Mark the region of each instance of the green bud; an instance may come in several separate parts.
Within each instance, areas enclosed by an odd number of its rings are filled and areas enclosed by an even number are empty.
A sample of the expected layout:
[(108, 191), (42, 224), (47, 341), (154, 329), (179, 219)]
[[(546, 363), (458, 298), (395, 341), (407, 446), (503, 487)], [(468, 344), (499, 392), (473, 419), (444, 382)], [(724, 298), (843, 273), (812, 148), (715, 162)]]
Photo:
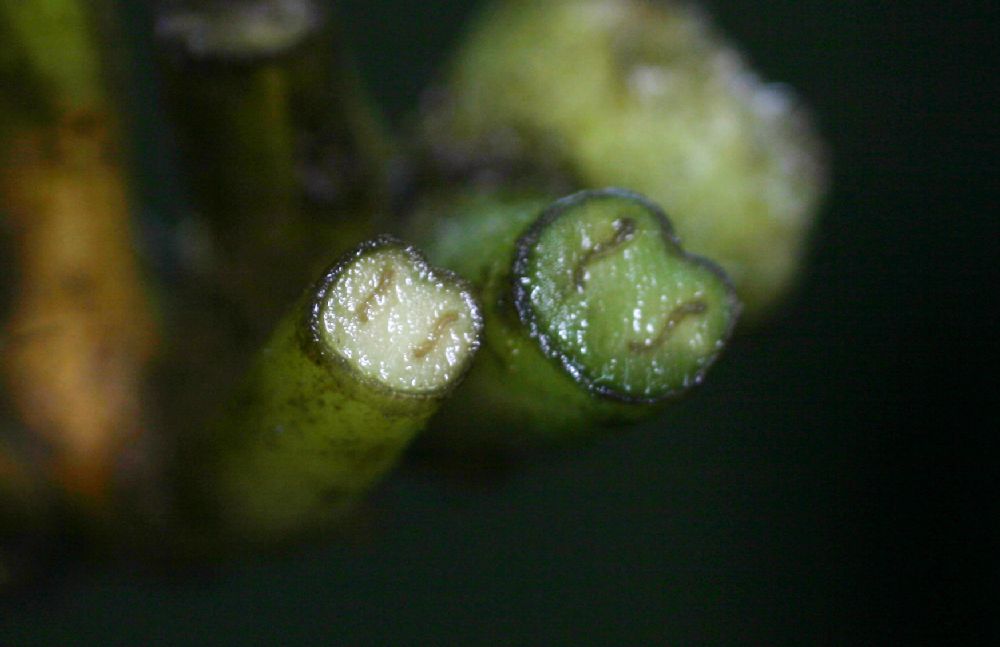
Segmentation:
[(683, 5), (642, 0), (512, 0), (491, 5), (461, 46), (442, 91), (430, 96), (421, 134), (440, 161), (478, 165), (529, 158), (542, 167), (567, 170), (578, 187), (618, 185), (642, 192), (668, 211), (687, 248), (718, 261), (731, 276), (752, 317), (760, 317), (786, 293), (798, 273), (808, 233), (825, 185), (821, 146), (805, 110), (787, 87), (761, 82), (734, 48), (720, 38), (700, 13)]

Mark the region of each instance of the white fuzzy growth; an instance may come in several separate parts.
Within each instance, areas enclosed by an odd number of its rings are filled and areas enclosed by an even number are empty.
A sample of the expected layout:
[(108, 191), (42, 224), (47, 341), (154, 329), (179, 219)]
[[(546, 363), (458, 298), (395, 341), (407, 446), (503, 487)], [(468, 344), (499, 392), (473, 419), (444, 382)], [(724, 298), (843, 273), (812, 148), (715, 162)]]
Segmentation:
[(446, 386), (460, 374), (477, 342), (477, 319), (468, 295), (453, 285), (436, 281), (428, 268), (398, 248), (375, 250), (361, 257), (344, 269), (330, 292), (323, 314), (324, 330), (332, 348), (362, 374), (392, 389), (415, 393), (434, 391)]

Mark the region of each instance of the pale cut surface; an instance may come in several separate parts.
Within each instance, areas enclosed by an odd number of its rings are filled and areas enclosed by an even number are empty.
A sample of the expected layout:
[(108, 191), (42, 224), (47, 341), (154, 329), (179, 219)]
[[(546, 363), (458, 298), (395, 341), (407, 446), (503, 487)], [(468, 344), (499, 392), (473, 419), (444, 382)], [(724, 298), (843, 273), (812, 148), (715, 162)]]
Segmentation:
[(394, 247), (375, 250), (358, 258), (344, 268), (330, 291), (323, 313), (324, 332), (331, 348), (361, 374), (391, 389), (410, 393), (433, 392), (446, 387), (461, 374), (478, 344), (479, 320), (471, 295), (453, 282), (440, 279), (423, 261), (403, 249)]

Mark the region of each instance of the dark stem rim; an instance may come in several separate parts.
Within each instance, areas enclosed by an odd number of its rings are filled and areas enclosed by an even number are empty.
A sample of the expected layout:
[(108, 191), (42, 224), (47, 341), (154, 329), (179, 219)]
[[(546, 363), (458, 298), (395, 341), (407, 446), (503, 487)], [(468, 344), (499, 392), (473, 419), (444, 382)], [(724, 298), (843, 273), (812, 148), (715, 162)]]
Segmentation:
[[(693, 386), (700, 384), (731, 338), (742, 311), (742, 305), (730, 278), (718, 264), (711, 260), (684, 250), (666, 213), (656, 204), (644, 196), (628, 189), (611, 187), (601, 189), (583, 190), (558, 200), (543, 211), (541, 215), (517, 241), (509, 285), (518, 317), (532, 339), (536, 341), (544, 355), (554, 361), (578, 383), (583, 385), (591, 394), (607, 399), (630, 404), (653, 404), (677, 398)], [(726, 293), (726, 304), (730, 313), (726, 329), (720, 337), (717, 348), (694, 375), (688, 386), (672, 389), (653, 397), (634, 396), (597, 383), (587, 375), (585, 368), (560, 349), (558, 343), (542, 330), (532, 303), (526, 281), (531, 254), (545, 229), (569, 210), (585, 202), (597, 199), (623, 199), (637, 204), (648, 211), (657, 222), (667, 249), (677, 254), (680, 258), (710, 271), (723, 283)]]

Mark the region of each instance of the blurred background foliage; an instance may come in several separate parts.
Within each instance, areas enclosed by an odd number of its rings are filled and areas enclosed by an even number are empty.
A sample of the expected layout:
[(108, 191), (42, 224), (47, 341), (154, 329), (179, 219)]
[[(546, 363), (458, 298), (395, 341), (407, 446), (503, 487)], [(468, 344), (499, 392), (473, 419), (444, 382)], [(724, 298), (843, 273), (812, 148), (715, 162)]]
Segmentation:
[[(973, 384), (995, 342), (987, 333), (981, 288), (995, 284), (996, 224), (985, 191), (995, 183), (995, 107), (983, 83), (992, 67), (983, 53), (996, 32), (995, 3), (760, 1), (713, 0), (705, 3), (724, 32), (742, 47), (763, 77), (789, 83), (813, 108), (833, 154), (833, 190), (819, 226), (804, 284), (778, 322), (738, 339), (703, 388), (655, 422), (548, 463), (530, 466), (489, 489), (462, 489), (412, 471), (395, 474), (374, 499), (368, 538), (240, 564), (221, 572), (166, 581), (95, 565), (76, 567), (58, 585), (0, 602), (0, 644), (408, 644), (877, 644), (977, 631), (990, 597), (967, 594), (993, 572), (973, 548), (987, 533), (976, 495), (995, 484), (995, 469), (987, 465), (996, 412), (971, 424), (954, 422), (954, 407), (986, 403), (984, 389)], [(402, 125), (478, 3), (460, 0), (343, 0), (337, 3), (364, 74), (394, 123)], [(157, 226), (176, 213), (183, 190), (167, 140), (155, 86), (134, 86), (145, 229), (154, 249)], [(129, 2), (136, 42), (145, 43), (143, 7)], [(134, 60), (138, 78), (152, 73), (152, 54)]]

